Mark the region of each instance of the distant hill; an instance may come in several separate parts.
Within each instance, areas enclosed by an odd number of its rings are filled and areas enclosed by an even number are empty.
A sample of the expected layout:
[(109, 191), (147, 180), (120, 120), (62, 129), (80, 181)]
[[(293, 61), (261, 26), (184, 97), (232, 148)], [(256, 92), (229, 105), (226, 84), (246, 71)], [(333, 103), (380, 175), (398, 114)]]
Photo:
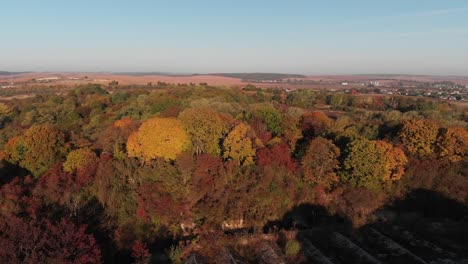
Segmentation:
[(304, 75), (294, 74), (270, 73), (220, 73), (198, 74), (171, 73), (163, 72), (116, 72), (115, 75), (141, 76), (153, 75), (160, 76), (203, 76), (205, 75), (222, 77), (235, 78), (240, 79), (244, 81), (257, 81), (276, 80), (280, 80), (288, 78), (304, 78)]
[(12, 72), (4, 71), (0, 71), (0, 75), (11, 75), (25, 73), (27, 72)]
[(115, 72), (111, 74), (117, 75), (121, 75), (136, 76), (147, 76), (151, 75), (162, 76), (190, 76), (193, 74), (179, 74), (175, 73), (159, 72)]
[(209, 75), (234, 78), (238, 78), (242, 80), (260, 81), (271, 80), (280, 80), (288, 78), (303, 78), (307, 76), (296, 74), (292, 74), (272, 73), (215, 73)]

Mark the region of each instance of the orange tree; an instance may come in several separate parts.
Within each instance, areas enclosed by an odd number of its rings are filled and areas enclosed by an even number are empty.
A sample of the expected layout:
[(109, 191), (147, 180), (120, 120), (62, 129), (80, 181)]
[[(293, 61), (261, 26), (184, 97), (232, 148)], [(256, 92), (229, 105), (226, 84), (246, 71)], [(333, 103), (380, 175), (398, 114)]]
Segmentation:
[(437, 140), (436, 145), (437, 152), (440, 157), (446, 157), (449, 161), (453, 162), (457, 162), (467, 158), (468, 156), (468, 129), (461, 127), (451, 127), (443, 129)]

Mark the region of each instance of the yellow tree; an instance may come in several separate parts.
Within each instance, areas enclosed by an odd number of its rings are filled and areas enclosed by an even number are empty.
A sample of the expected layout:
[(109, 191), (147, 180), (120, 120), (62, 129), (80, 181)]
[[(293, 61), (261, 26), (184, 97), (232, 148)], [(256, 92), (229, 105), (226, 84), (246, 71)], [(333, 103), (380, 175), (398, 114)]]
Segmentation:
[(302, 138), (302, 132), (299, 126), (299, 118), (297, 118), (289, 114), (283, 119), (282, 125), (283, 137), (286, 142), (291, 150), (292, 153), (295, 150), (296, 146), (298, 140)]
[(173, 118), (163, 118), (155, 117), (144, 122), (137, 131), (130, 135), (127, 142), (127, 152), (129, 157), (136, 157), (144, 161), (148, 161), (157, 158), (163, 158), (167, 160), (173, 160), (182, 152), (188, 148), (190, 142), (189, 138), (180, 120)]
[(433, 154), (433, 149), (439, 130), (438, 132), (439, 127), (435, 122), (428, 120), (407, 120), (403, 122), (403, 126), (399, 134), (399, 136), (406, 149), (410, 155), (421, 157), (426, 156)]
[(224, 151), (223, 156), (225, 159), (237, 161), (239, 165), (249, 165), (254, 164), (255, 149), (252, 141), (248, 134), (250, 127), (244, 123), (240, 123), (231, 131), (225, 139), (223, 145)]
[(223, 121), (220, 117), (217, 112), (209, 108), (191, 108), (182, 112), (179, 117), (183, 124), (185, 129), (189, 135), (192, 143), (193, 151), (197, 154), (205, 153), (215, 155), (220, 155), (220, 141), (225, 127)]
[(10, 117), (10, 116), (12, 112), (10, 108), (11, 107), (7, 107), (9, 106), (3, 103), (0, 103), (0, 122), (3, 121), (9, 117)]

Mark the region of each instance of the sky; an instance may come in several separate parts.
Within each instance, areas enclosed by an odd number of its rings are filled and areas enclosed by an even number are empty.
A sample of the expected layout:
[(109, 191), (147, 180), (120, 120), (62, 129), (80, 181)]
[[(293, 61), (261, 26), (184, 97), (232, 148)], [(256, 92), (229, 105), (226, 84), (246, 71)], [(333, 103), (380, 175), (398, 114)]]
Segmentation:
[(415, 74), (468, 76), (468, 0), (299, 0), (280, 1), (270, 0), (165, 0), (78, 0), (74, 1), (54, 0), (0, 0), (0, 70), (11, 71), (155, 72), (192, 73), (246, 72), (269, 72), (311, 74)]

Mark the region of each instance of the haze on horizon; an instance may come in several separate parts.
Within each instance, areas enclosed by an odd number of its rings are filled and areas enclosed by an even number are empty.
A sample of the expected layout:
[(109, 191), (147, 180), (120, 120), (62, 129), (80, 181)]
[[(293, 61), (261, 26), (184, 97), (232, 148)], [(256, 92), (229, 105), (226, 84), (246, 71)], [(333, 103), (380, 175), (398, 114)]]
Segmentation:
[(384, 73), (468, 76), (468, 2), (463, 0), (391, 1), (360, 0), (356, 1), (310, 1), (300, 0), (292, 2), (259, 0), (255, 1), (242, 0), (229, 2), (225, 1), (153, 1), (147, 0), (133, 1), (107, 0), (97, 1), (20, 0), (0, 2), (1, 17), (0, 70), (13, 71), (85, 71), (211, 73), (216, 72), (272, 72), (310, 74), (337, 74)]

